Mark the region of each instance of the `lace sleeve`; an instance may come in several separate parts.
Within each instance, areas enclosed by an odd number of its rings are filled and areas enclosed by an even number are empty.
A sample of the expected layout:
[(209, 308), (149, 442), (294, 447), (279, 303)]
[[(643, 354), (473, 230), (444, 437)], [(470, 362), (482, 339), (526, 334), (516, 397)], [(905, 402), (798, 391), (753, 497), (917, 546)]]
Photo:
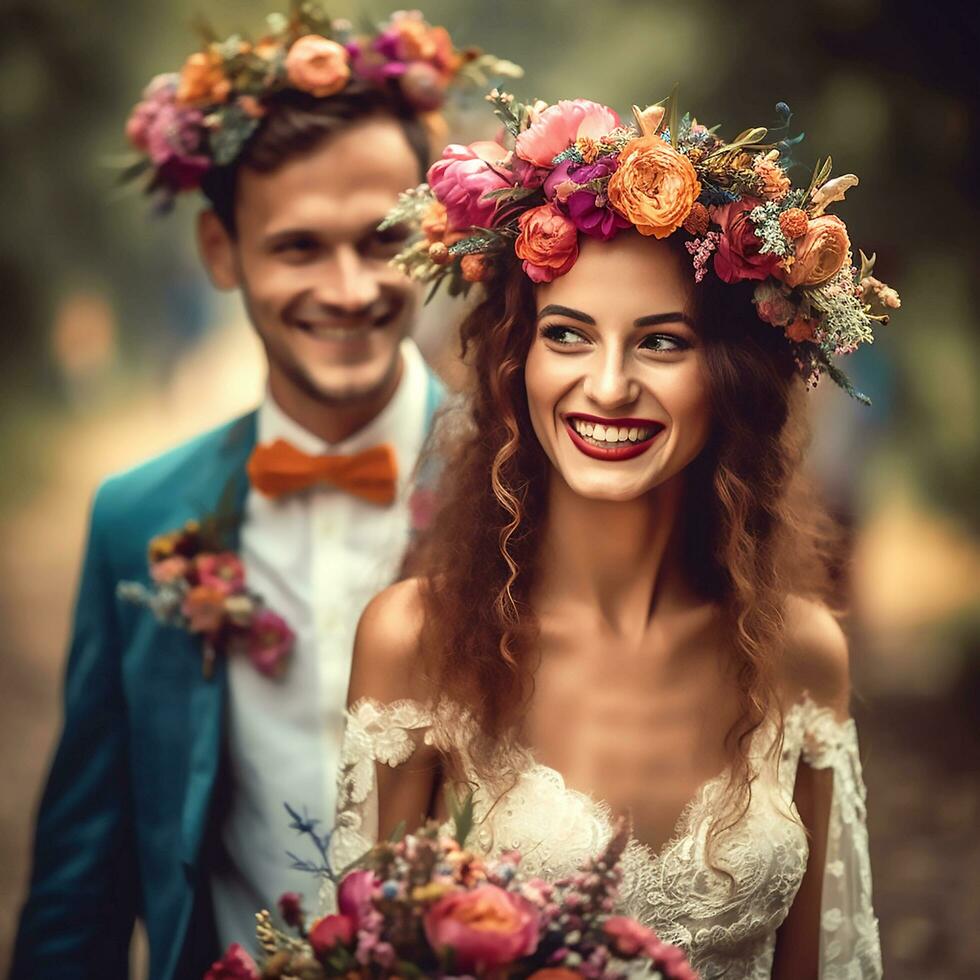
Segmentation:
[(857, 731), (853, 720), (839, 721), (829, 709), (819, 707), (808, 699), (802, 707), (802, 760), (815, 769), (833, 769), (833, 792), (828, 833), (827, 856), (822, 889), (820, 971), (820, 980), (877, 980), (882, 974), (878, 923), (872, 908), (872, 888), (865, 801), (866, 793), (858, 748)]
[[(337, 812), (330, 845), (332, 866), (337, 872), (359, 859), (378, 839), (378, 801), (376, 765), (396, 767), (408, 761), (414, 753), (419, 742), (431, 725), (430, 713), (419, 702), (402, 700), (385, 704), (363, 697), (347, 710), (337, 788)], [(326, 912), (333, 909), (332, 887), (327, 882), (321, 892), (321, 905)]]

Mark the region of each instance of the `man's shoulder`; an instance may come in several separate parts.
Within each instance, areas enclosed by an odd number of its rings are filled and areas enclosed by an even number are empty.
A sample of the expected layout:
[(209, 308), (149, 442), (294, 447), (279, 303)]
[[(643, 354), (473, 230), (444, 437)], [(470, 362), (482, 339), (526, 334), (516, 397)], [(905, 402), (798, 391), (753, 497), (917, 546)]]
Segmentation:
[(251, 412), (203, 432), (160, 454), (105, 479), (97, 490), (94, 519), (123, 514), (156, 498), (168, 499), (191, 481), (201, 478), (202, 468), (239, 441), (244, 449), (247, 442), (254, 442), (255, 412)]

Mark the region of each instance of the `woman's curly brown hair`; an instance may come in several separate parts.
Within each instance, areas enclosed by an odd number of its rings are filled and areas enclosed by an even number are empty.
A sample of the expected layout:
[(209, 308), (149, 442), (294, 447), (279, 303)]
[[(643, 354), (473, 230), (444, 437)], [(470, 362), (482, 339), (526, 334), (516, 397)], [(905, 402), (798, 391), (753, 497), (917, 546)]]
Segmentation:
[[(731, 655), (740, 703), (739, 718), (728, 735), (732, 769), (728, 800), (715, 824), (715, 832), (736, 822), (748, 804), (752, 785), (747, 756), (750, 735), (769, 717), (781, 718), (776, 683), (784, 639), (784, 605), (789, 594), (825, 598), (829, 588), (828, 566), (834, 539), (831, 525), (807, 491), (799, 470), (806, 441), (804, 388), (783, 333), (759, 320), (751, 300), (753, 283), (727, 285), (711, 275), (693, 289), (691, 307), (707, 364), (713, 420), (709, 443), (688, 469), (682, 531), (687, 575), (706, 600), (718, 603), (730, 625)], [(442, 699), (465, 705), (477, 720), (480, 737), (474, 764), (490, 766), (495, 745), (519, 727), (535, 685), (537, 622), (530, 602), (551, 466), (532, 431), (524, 383), (524, 364), (537, 326), (534, 288), (514, 259), (503, 258), (483, 298), (460, 327), (463, 353), (472, 369), (465, 432), (457, 433), (446, 461), (440, 508), (409, 569), (421, 577), (424, 614), (422, 646), (428, 677)], [(682, 247), (667, 240), (688, 261)]]

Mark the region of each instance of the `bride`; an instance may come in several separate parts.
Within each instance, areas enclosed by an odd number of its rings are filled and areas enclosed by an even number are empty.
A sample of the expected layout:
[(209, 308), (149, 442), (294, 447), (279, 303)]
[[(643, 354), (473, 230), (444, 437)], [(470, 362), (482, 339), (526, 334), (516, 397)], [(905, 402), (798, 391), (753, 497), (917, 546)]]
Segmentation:
[(365, 611), (357, 634), (335, 847), (348, 858), (395, 829), (440, 814), (441, 785), (474, 790), (477, 847), (490, 852), (519, 848), (527, 874), (562, 877), (601, 848), (620, 814), (633, 828), (624, 863), (623, 909), (684, 949), (703, 978), (864, 978), (881, 976), (877, 923), (872, 910), (863, 782), (849, 698), (847, 641), (827, 605), (826, 526), (800, 478), (808, 386), (824, 372), (854, 393), (830, 357), (870, 338), (871, 299), (895, 307), (898, 295), (852, 263), (846, 228), (824, 208), (856, 180), (816, 173), (808, 188), (793, 189), (784, 169), (787, 144), (766, 144), (766, 130), (750, 130), (729, 144), (667, 104), (636, 112), (635, 129), (606, 108), (583, 100), (527, 107), (495, 92), (496, 108), (515, 140), (511, 152), (489, 143), (450, 147), (391, 220), (419, 222), (426, 237), (403, 252), (401, 264), (418, 278), (450, 278), (458, 289), (479, 280), (484, 294), (461, 328), (472, 373), (470, 397), (445, 472), (441, 507), (420, 552), (415, 576), (381, 593)]

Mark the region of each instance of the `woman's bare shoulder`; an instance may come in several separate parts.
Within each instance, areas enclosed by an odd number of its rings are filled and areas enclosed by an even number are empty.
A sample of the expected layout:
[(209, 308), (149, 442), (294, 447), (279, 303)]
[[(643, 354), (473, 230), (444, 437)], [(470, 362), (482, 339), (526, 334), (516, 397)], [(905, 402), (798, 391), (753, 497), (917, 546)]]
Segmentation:
[(367, 696), (383, 702), (405, 699), (425, 700), (429, 694), (422, 670), (421, 636), (424, 619), (421, 579), (413, 578), (401, 581), (387, 588), (372, 599), (361, 615), (355, 639), (351, 679), (348, 698), (349, 704)]
[(787, 600), (785, 611), (786, 641), (783, 681), (786, 697), (791, 701), (799, 700), (805, 692), (818, 704), (833, 708), (840, 715), (847, 714), (850, 691), (849, 656), (847, 639), (838, 621), (828, 607), (821, 602), (791, 595)]

